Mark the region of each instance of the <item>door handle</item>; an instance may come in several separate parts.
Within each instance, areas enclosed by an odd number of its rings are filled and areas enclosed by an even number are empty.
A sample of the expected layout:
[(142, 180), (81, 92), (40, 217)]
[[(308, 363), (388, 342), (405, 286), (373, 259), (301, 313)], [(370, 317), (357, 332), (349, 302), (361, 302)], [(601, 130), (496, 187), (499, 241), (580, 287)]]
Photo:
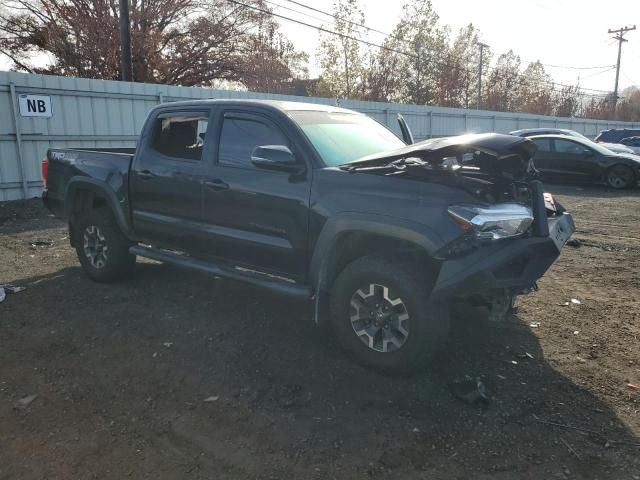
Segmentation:
[(145, 180), (149, 180), (155, 178), (156, 176), (154, 173), (149, 170), (145, 170), (138, 172), (137, 175), (140, 179)]
[(211, 190), (220, 191), (229, 189), (229, 185), (223, 181), (219, 179), (216, 179), (212, 180), (208, 180), (204, 182), (205, 186)]

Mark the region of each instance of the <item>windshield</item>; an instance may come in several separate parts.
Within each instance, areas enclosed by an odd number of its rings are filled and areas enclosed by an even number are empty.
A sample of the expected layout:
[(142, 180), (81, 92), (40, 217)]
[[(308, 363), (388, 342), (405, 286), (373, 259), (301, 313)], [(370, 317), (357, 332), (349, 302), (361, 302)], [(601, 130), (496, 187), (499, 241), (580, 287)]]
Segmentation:
[(405, 143), (393, 134), (390, 130), (365, 115), (336, 112), (302, 111), (290, 111), (290, 115), (302, 129), (318, 152), (324, 162), (328, 166), (337, 166), (352, 162), (365, 156), (372, 154), (404, 147)]

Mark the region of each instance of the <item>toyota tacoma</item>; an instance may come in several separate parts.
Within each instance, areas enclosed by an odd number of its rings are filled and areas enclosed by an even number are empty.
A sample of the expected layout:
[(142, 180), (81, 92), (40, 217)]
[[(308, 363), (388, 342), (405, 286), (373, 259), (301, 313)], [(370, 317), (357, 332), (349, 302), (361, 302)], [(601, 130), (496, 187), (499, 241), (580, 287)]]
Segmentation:
[(399, 117), (403, 140), (368, 116), (338, 107), (273, 101), (203, 100), (163, 104), (151, 110), (135, 149), (50, 149), (43, 163), (44, 202), (52, 212), (68, 221), (71, 242), (86, 273), (95, 281), (106, 282), (124, 279), (133, 272), (137, 255), (239, 281), (311, 302), (314, 322), (330, 327), (340, 344), (360, 362), (383, 371), (407, 371), (424, 365), (446, 342), (451, 308), (463, 305), (485, 306), (491, 318), (500, 319), (508, 315), (518, 294), (529, 292), (557, 257), (575, 228), (571, 216), (543, 190), (531, 158), (537, 149), (527, 138), (488, 133), (433, 139), (415, 143), (405, 121)]

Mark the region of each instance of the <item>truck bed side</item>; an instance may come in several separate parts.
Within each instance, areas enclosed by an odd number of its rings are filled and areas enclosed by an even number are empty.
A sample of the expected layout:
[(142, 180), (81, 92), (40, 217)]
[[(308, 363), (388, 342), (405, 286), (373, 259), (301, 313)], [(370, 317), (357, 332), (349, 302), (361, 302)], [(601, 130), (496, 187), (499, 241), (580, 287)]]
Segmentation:
[(71, 221), (73, 214), (87, 202), (106, 202), (110, 207), (118, 223), (125, 233), (131, 234), (128, 183), (129, 173), (136, 149), (117, 148), (119, 149), (96, 149), (92, 150), (76, 149), (49, 149), (47, 153), (48, 168), (47, 185), (43, 198), (48, 208), (57, 216)]

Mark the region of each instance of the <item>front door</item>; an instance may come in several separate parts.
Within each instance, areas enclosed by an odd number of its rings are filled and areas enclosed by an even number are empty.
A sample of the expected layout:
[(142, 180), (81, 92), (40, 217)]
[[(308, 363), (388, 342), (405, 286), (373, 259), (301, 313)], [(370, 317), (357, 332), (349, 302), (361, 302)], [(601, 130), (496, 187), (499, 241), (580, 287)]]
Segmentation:
[(300, 281), (306, 273), (307, 257), (308, 213), (312, 170), (301, 157), (297, 159), (300, 163), (300, 172), (294, 173), (261, 169), (254, 165), (251, 160), (253, 150), (258, 146), (273, 145), (288, 146), (295, 154), (296, 147), (277, 125), (266, 116), (240, 110), (229, 109), (218, 112), (219, 140), (218, 151), (204, 181), (204, 217), (209, 224), (211, 233), (210, 254), (231, 263), (262, 272), (266, 272)]
[(570, 178), (576, 181), (590, 181), (596, 179), (597, 175), (595, 170), (599, 170), (595, 161), (597, 152), (578, 142), (568, 139), (555, 138), (553, 141), (556, 161), (561, 172), (565, 177)]
[(207, 136), (209, 125), (209, 110), (185, 110), (163, 111), (152, 122), (144, 134), (130, 175), (130, 196), (132, 207), (133, 225), (136, 232), (145, 242), (157, 246), (190, 252), (198, 249), (198, 233), (202, 225), (202, 180), (206, 171), (205, 160), (210, 153), (211, 148)]

